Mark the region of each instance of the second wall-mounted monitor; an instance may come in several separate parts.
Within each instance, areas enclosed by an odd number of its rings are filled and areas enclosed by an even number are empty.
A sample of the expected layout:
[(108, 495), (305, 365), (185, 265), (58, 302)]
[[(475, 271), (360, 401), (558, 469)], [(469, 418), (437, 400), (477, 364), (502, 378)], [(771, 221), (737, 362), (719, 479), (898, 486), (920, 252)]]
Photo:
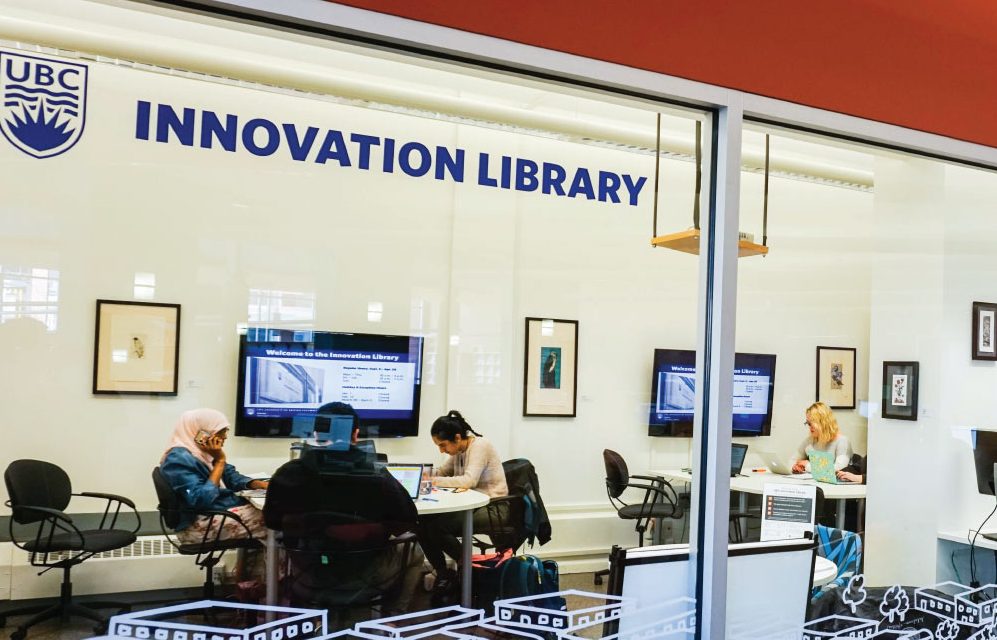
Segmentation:
[[(649, 422), (649, 435), (660, 437), (690, 437), (693, 432), (695, 397), (696, 353), (690, 350), (656, 349), (654, 355)], [(733, 434), (737, 436), (768, 436), (771, 430), (776, 355), (736, 353), (733, 387)]]
[(423, 338), (419, 337), (259, 328), (250, 328), (240, 341), (235, 428), (236, 435), (259, 437), (302, 437), (294, 428), (294, 423), (318, 424), (324, 417), (315, 418), (317, 410), (323, 405), (332, 402), (343, 402), (351, 405), (359, 414), (361, 438), (418, 436), (423, 346)]

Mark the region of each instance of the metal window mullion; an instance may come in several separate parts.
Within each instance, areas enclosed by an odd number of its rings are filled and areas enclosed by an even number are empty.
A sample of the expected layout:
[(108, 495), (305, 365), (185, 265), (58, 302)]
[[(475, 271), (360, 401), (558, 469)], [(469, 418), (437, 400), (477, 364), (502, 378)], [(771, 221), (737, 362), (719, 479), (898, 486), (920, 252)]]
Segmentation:
[(697, 638), (721, 639), (725, 637), (730, 484), (730, 460), (738, 243), (738, 217), (742, 131), (742, 110), (738, 100), (714, 113), (710, 129), (712, 134), (706, 145), (709, 188), (704, 196), (709, 200), (701, 234), (697, 348), (696, 412), (693, 445), (696, 473), (693, 485), (694, 516), (691, 538), (693, 559), (696, 565)]

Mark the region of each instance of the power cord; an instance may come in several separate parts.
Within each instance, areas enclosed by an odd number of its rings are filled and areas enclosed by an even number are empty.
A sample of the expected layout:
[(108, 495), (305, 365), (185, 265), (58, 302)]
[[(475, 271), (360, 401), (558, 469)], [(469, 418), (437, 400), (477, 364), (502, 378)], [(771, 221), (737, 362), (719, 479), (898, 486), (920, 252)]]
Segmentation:
[(997, 504), (990, 513), (976, 530), (974, 531), (971, 539), (969, 539), (970, 547), (970, 587), (974, 589), (978, 588), (980, 585), (976, 578), (975, 553), (975, 542), (981, 530), (985, 527), (987, 523), (994, 514), (997, 513)]

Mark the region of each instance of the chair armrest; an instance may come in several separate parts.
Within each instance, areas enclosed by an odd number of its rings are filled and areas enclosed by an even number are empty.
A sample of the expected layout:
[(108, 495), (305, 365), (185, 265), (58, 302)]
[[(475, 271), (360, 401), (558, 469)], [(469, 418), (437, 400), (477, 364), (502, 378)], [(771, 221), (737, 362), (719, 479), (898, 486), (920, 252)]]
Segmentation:
[(53, 517), (71, 525), (73, 522), (72, 518), (63, 512), (58, 510), (45, 507), (41, 507), (25, 505), (11, 506), (8, 501), (7, 506), (11, 508), (13, 513), (15, 513), (20, 510), (35, 512), (49, 517)]
[(133, 501), (125, 497), (117, 495), (97, 492), (81, 492), (77, 494), (71, 494), (75, 496), (90, 497), (104, 499), (111, 501), (116, 501), (124, 504), (135, 510), (136, 506)]
[(407, 532), (390, 538), (388, 543), (394, 545), (399, 545), (409, 543), (414, 543), (418, 540), (417, 536), (415, 532)]
[(633, 488), (640, 489), (657, 493), (662, 494), (664, 493), (662, 485), (653, 485), (638, 483), (627, 483), (624, 488)]
[(657, 483), (663, 482), (664, 478), (660, 476), (631, 475), (630, 478), (633, 479), (648, 480)]
[(121, 505), (126, 505), (133, 511), (136, 521), (135, 527), (131, 533), (137, 533), (141, 526), (141, 518), (133, 501), (125, 497), (112, 494), (93, 492), (81, 492), (72, 494), (73, 496), (95, 498), (106, 500), (105, 510), (98, 528), (102, 530), (107, 529), (114, 529), (121, 509)]

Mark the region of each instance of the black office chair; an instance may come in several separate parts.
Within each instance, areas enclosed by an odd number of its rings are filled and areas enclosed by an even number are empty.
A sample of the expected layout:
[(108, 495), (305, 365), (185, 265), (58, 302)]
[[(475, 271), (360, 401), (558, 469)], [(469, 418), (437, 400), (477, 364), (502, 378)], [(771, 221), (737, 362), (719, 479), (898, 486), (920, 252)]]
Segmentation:
[[(219, 510), (193, 510), (184, 508), (158, 466), (151, 473), (157, 495), (161, 530), (173, 547), (182, 555), (195, 556), (195, 564), (206, 574), (202, 590), (204, 599), (213, 599), (215, 595), (215, 586), (213, 578), (213, 569), (221, 560), (226, 550), (259, 549), (263, 546), (261, 541), (254, 538), (249, 530), (238, 515), (229, 511)], [(183, 544), (175, 538), (175, 528), (184, 513), (195, 517), (204, 516), (212, 519), (199, 542)], [(246, 537), (221, 539), (220, 537), (225, 519), (230, 519), (240, 524), (246, 532)], [(214, 518), (220, 519), (218, 528), (212, 527)]]
[(476, 536), (473, 543), (483, 554), (489, 549), (500, 551), (511, 550), (516, 553), (527, 541), (532, 548), (535, 539), (539, 538), (542, 545), (550, 539), (549, 522), (547, 531), (543, 533), (539, 530), (546, 521), (546, 515), (539, 489), (535, 468), (529, 460), (522, 457), (502, 462), (508, 490), (508, 496), (493, 498), (486, 505), (475, 512), (487, 514), (487, 525), (477, 533), (487, 535), (487, 540)]
[[(73, 493), (69, 477), (59, 466), (48, 462), (27, 459), (14, 461), (7, 467), (4, 476), (9, 498), (6, 504), (12, 511), (9, 536), (16, 546), (30, 554), (30, 564), (43, 568), (39, 575), (53, 569), (62, 569), (63, 575), (59, 602), (53, 606), (16, 609), (0, 613), (0, 626), (6, 626), (6, 617), (35, 614), (11, 634), (11, 640), (22, 640), (30, 627), (57, 616), (64, 624), (73, 615), (96, 621), (95, 632), (102, 633), (108, 619), (97, 612), (97, 608), (115, 608), (125, 612), (131, 609), (126, 603), (89, 602), (86, 606), (72, 601), (71, 568), (96, 554), (128, 546), (135, 542), (140, 520), (133, 502), (127, 498), (111, 494), (87, 492)], [(97, 529), (80, 530), (65, 510), (74, 496), (106, 500), (103, 515)], [(131, 530), (116, 528), (122, 505), (132, 508), (136, 521), (135, 528)]]
[[(603, 453), (606, 476), (605, 482), (608, 496), (618, 515), (621, 519), (636, 520), (635, 529), (638, 535), (638, 546), (644, 546), (644, 534), (651, 520), (663, 518), (682, 518), (684, 513), (677, 494), (673, 487), (663, 478), (655, 476), (630, 475), (625, 461), (617, 452), (606, 449)], [(644, 492), (640, 503), (627, 504), (620, 498), (627, 489), (637, 489)], [(595, 573), (594, 580), (596, 585), (602, 584), (602, 578), (610, 573), (607, 569)], [(638, 480), (646, 482), (633, 482)]]
[[(411, 560), (415, 542), (416, 513), (414, 505), (394, 478), (387, 474), (326, 472), (321, 458), (304, 458), (283, 465), (271, 479), (264, 515), (267, 526), (279, 532), (291, 569), (286, 579), (287, 595), (294, 606), (328, 609), (336, 617), (355, 607), (379, 609), (398, 593)], [(399, 513), (395, 508), (400, 502), (409, 507), (410, 513)]]

